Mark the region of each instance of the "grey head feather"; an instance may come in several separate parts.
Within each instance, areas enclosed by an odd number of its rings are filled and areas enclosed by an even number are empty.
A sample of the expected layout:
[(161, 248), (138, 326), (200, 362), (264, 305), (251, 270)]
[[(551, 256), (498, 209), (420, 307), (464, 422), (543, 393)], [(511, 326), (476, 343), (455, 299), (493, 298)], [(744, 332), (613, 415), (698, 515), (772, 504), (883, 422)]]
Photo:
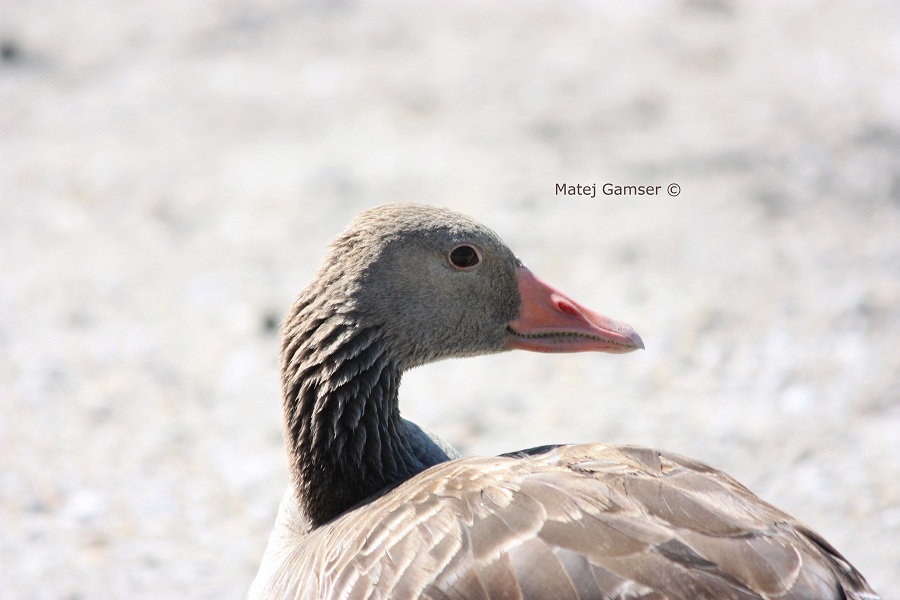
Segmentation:
[[(353, 307), (356, 319), (363, 323), (380, 327), (399, 367), (403, 370), (442, 358), (480, 354), (500, 351), (506, 338), (506, 324), (517, 316), (520, 301), (515, 272), (518, 260), (496, 233), (473, 219), (446, 209), (408, 204), (391, 204), (374, 208), (360, 214), (336, 240), (321, 272), (312, 286), (317, 294), (329, 291), (317, 282), (324, 281), (341, 291), (340, 303)], [(480, 250), (483, 259), (477, 269), (466, 272), (455, 270), (448, 261), (448, 253), (459, 244), (471, 244)]]

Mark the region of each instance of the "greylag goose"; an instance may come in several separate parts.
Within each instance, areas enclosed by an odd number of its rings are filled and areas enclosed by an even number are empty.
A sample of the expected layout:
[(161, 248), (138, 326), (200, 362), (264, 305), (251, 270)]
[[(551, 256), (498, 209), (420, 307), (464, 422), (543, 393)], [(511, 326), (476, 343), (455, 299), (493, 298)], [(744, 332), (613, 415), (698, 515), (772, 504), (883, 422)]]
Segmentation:
[(298, 297), (283, 326), (281, 364), (285, 438), (291, 481), (249, 598), (308, 599), (670, 599), (877, 599), (861, 574), (816, 532), (759, 498), (729, 476), (697, 461), (667, 452), (632, 446), (590, 445), (547, 446), (488, 458), (463, 458), (435, 435), (400, 416), (398, 392), (403, 371), (436, 360), (518, 349), (546, 352), (596, 351), (623, 354), (644, 346), (630, 326), (593, 312), (536, 278), (492, 231), (466, 216), (435, 207), (391, 204), (363, 212), (335, 242), (312, 283)]

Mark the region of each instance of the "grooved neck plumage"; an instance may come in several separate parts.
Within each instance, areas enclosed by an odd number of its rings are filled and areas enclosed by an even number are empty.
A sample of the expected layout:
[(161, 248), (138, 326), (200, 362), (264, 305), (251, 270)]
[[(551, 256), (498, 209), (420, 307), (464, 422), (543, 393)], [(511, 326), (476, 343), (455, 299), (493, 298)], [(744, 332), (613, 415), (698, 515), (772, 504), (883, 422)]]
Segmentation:
[(285, 436), (297, 499), (311, 527), (316, 527), (334, 518), (369, 497), (395, 485), (447, 457), (436, 453), (411, 434), (398, 409), (398, 393), (401, 374), (378, 327), (362, 327), (351, 313), (320, 315), (321, 307), (300, 302), (286, 327), (282, 356)]

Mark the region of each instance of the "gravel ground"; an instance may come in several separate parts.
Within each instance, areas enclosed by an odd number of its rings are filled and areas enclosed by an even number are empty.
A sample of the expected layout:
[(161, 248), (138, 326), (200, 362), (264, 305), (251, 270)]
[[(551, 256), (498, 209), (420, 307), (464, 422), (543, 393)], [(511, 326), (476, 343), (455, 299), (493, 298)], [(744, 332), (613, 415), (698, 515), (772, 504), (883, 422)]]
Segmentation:
[[(403, 411), (469, 453), (496, 453), (554, 441), (607, 441), (654, 445), (707, 460), (820, 531), (853, 561), (886, 598), (900, 598), (900, 35), (900, 6), (895, 2), (524, 2), (377, 3), (106, 0), (3, 0), (0, 17), (0, 598), (241, 598), (256, 571), (285, 481), (276, 362), (277, 322), (316, 268), (329, 239), (363, 208), (394, 199), (446, 205), (480, 218), (499, 232), (535, 272), (589, 306), (634, 325), (648, 349), (628, 356), (511, 354), (436, 364), (408, 374), (401, 396)], [(557, 196), (556, 184), (661, 185), (655, 196)]]

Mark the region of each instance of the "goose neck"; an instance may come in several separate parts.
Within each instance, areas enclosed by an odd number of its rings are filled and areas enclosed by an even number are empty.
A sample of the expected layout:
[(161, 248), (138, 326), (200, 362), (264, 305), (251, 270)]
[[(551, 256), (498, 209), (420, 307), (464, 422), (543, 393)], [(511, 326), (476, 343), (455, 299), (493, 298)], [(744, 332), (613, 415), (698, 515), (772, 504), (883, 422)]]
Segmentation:
[(345, 318), (334, 317), (294, 331), (299, 333), (285, 335), (282, 356), (285, 439), (298, 503), (312, 527), (323, 524), (377, 493), (395, 485), (439, 461), (432, 448), (422, 447), (420, 436), (412, 435), (408, 422), (400, 417), (398, 399), (401, 372), (378, 328), (361, 326)]

